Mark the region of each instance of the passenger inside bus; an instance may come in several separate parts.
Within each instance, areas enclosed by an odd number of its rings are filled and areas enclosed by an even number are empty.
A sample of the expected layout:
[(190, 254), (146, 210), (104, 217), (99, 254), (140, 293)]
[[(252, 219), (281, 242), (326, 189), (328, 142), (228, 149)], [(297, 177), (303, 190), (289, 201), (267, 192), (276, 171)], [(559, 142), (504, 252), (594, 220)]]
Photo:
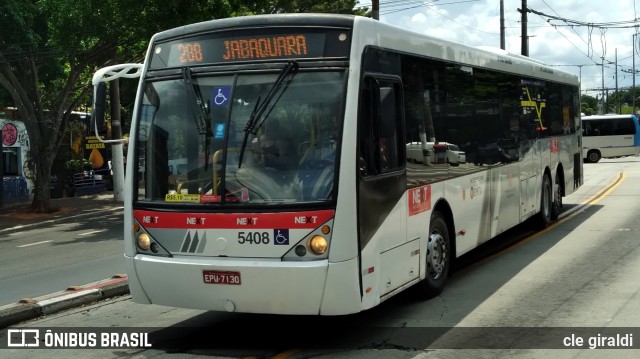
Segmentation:
[(258, 141), (263, 158), (265, 167), (272, 168), (282, 171), (291, 170), (293, 166), (297, 163), (296, 158), (296, 151), (294, 143), (288, 136), (280, 124), (279, 119), (271, 117), (266, 119), (263, 125), (261, 134)]

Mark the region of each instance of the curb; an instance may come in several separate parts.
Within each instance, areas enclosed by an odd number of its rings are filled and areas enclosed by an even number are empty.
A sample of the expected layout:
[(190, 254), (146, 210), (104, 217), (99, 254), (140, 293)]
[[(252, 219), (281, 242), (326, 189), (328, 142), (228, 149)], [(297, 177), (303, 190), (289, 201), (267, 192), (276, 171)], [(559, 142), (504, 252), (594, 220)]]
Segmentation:
[(119, 274), (110, 278), (80, 286), (73, 286), (64, 291), (54, 293), (31, 299), (27, 298), (23, 299), (17, 303), (6, 305), (0, 307), (0, 329), (28, 320), (37, 318), (41, 316), (53, 314), (63, 310), (88, 304), (113, 297), (129, 294), (129, 290), (127, 276), (123, 274)]
[(95, 210), (88, 212), (69, 216), (51, 219), (36, 223), (20, 225), (4, 229), (0, 229), (0, 235), (5, 234), (12, 233), (24, 230), (42, 227), (55, 223), (59, 223), (76, 219), (90, 217), (102, 214), (105, 212), (114, 212), (125, 208), (122, 206), (106, 209)]

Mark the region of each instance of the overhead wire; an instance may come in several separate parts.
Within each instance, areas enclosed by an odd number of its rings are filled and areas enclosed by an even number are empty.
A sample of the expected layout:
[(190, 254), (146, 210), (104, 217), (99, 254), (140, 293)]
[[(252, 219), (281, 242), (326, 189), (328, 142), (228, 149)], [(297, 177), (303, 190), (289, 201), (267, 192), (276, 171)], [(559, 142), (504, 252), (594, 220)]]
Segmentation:
[[(423, 2), (423, 4), (409, 7), (402, 9), (387, 11), (383, 11), (379, 13), (382, 15), (386, 15), (397, 12), (408, 10), (413, 8), (422, 7), (426, 7), (427, 10), (434, 12), (444, 18), (457, 24), (461, 26), (475, 31), (493, 35), (499, 36), (499, 33), (485, 31), (475, 28), (469, 26), (459, 22), (452, 18), (442, 13), (435, 9), (435, 6), (433, 6), (433, 3), (429, 4)], [(441, 6), (446, 5), (450, 5), (462, 3), (481, 1), (479, 0), (463, 0), (454, 2), (437, 4)]]
[[(556, 20), (562, 19), (571, 29), (587, 46), (587, 52), (586, 54), (566, 36), (563, 32), (558, 29), (558, 24), (554, 24), (549, 20), (546, 21), (573, 46), (593, 61), (595, 65), (610, 69), (610, 67), (605, 65), (606, 63), (613, 64), (613, 62), (606, 60), (607, 48), (606, 33), (609, 28), (626, 28), (630, 26), (621, 26), (624, 24), (631, 24), (636, 22), (636, 20), (630, 20), (601, 23), (587, 23), (563, 18), (544, 0), (540, 0), (556, 14), (556, 16), (549, 15), (542, 12), (529, 9), (533, 13), (541, 17), (547, 16)], [(600, 33), (600, 43), (602, 51), (602, 55), (598, 54), (594, 47), (592, 42), (593, 32), (597, 28)], [(586, 26), (588, 33), (588, 42), (584, 40), (576, 30), (574, 26)], [(607, 85), (613, 80), (606, 76)], [(602, 62), (598, 63), (594, 58), (594, 54)], [(624, 72), (625, 65), (617, 65)], [(630, 57), (622, 58), (622, 62)], [(630, 70), (626, 70), (629, 72), (634, 72), (629, 66)], [(637, 25), (634, 26), (637, 30)], [(627, 77), (623, 76), (623, 79)], [(615, 61), (619, 62), (620, 60)]]

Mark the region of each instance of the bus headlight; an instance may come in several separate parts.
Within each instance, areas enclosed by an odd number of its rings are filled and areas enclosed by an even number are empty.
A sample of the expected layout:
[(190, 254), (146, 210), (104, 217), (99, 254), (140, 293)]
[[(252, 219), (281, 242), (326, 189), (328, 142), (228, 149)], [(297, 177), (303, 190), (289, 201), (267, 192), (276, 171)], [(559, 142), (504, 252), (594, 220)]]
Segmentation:
[(315, 235), (309, 240), (309, 244), (308, 245), (311, 251), (315, 254), (320, 255), (325, 253), (328, 247), (328, 242), (324, 237), (319, 235)]
[(145, 251), (149, 250), (149, 249), (151, 245), (151, 240), (148, 234), (146, 233), (142, 233), (138, 235), (137, 240), (137, 246), (141, 249)]

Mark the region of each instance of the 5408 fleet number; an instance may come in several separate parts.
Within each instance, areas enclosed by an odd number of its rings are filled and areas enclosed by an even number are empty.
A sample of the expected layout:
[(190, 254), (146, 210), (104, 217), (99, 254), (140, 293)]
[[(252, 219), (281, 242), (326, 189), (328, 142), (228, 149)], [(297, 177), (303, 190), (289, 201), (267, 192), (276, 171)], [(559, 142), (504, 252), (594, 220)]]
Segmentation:
[(238, 232), (238, 243), (243, 244), (247, 243), (254, 244), (269, 244), (270, 242), (269, 232), (260, 232), (257, 231), (253, 232)]

